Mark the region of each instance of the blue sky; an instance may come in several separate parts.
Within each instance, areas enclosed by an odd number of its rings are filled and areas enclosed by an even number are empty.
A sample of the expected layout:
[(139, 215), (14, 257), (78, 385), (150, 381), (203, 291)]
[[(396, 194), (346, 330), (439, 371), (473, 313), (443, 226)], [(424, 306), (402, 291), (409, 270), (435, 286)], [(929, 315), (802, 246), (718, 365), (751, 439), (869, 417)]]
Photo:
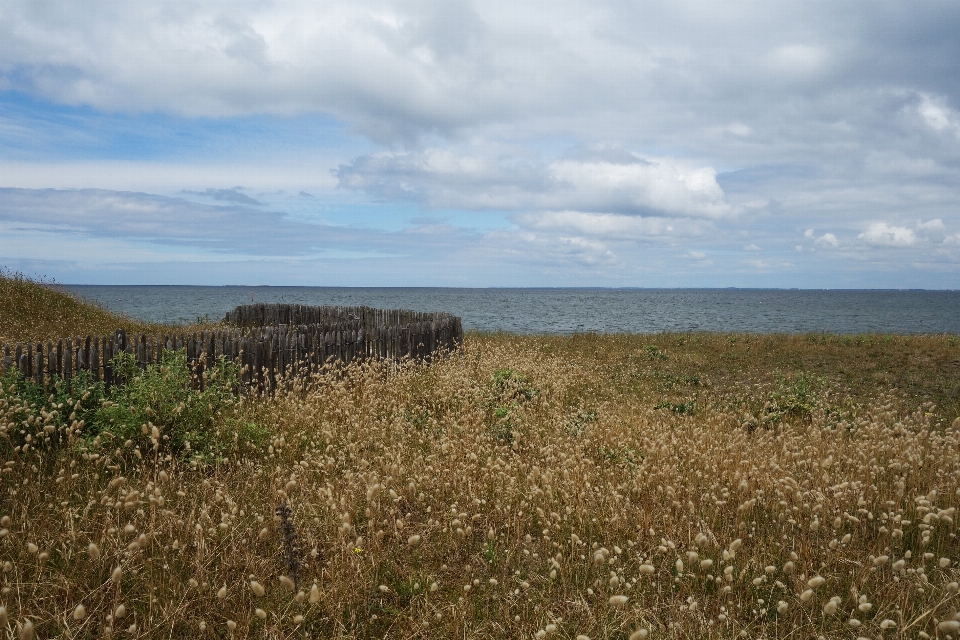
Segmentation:
[(960, 27), (960, 3), (906, 3), (617, 1), (499, 2), (89, 2), (67, 3), (9, 0), (0, 9), (0, 266), (69, 283), (495, 286), (674, 286), (960, 288)]

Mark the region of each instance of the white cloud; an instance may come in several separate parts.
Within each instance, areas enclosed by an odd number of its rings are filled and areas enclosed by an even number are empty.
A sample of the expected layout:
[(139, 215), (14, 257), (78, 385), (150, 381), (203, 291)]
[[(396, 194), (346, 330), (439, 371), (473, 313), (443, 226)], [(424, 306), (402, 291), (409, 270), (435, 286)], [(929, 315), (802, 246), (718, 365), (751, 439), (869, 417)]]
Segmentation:
[(702, 236), (709, 228), (709, 223), (691, 220), (633, 216), (617, 214), (599, 214), (574, 211), (549, 211), (545, 212), (529, 212), (515, 215), (514, 220), (523, 228), (537, 230), (554, 230), (617, 241), (637, 241), (670, 238)]
[(917, 108), (918, 112), (927, 126), (939, 133), (942, 132), (951, 133), (960, 139), (960, 116), (953, 110), (946, 106), (929, 94), (923, 93), (921, 96), (921, 101)]
[(812, 238), (814, 234), (814, 229), (810, 228), (809, 228), (804, 231), (804, 237), (808, 238)]
[(547, 164), (521, 157), (488, 153), (461, 154), (447, 149), (430, 148), (418, 153), (400, 152), (382, 152), (358, 158), (348, 165), (342, 165), (337, 173), (342, 187), (362, 190), (378, 196), (413, 200), (432, 208), (493, 209), (513, 211), (526, 209), (645, 214), (716, 219), (732, 216), (736, 211), (726, 200), (712, 167), (692, 167), (675, 160), (642, 158), (620, 151), (614, 161), (601, 156), (612, 154), (608, 151), (589, 152), (582, 158), (556, 160)]
[(859, 234), (858, 238), (870, 245), (875, 246), (900, 247), (906, 247), (914, 245), (917, 241), (917, 237), (914, 231), (906, 227), (900, 226), (891, 226), (884, 222), (871, 223), (863, 233)]
[[(141, 193), (100, 190), (36, 190), (0, 188), (0, 222), (49, 234), (56, 230), (63, 239), (57, 243), (40, 245), (44, 251), (66, 243), (82, 246), (90, 238), (105, 238), (155, 247), (157, 251), (199, 251), (228, 258), (242, 256), (252, 259), (267, 256), (304, 257), (330, 251), (372, 251), (391, 255), (430, 248), (434, 252), (455, 241), (458, 232), (448, 228), (443, 236), (413, 239), (407, 234), (296, 220), (281, 212), (258, 205), (235, 204), (213, 205), (197, 203), (183, 198)], [(0, 247), (1, 256), (10, 251), (5, 242)], [(460, 243), (469, 244), (469, 239), (461, 238)]]
[(743, 123), (736, 122), (727, 126), (726, 129), (729, 132), (737, 136), (745, 137), (750, 135), (754, 132), (751, 127)]
[(703, 252), (699, 251), (689, 251), (686, 255), (694, 260), (699, 261), (703, 261), (707, 259), (707, 254)]
[(926, 222), (918, 221), (916, 228), (917, 231), (934, 232), (942, 232), (945, 230), (945, 226), (941, 218), (936, 218)]
[(793, 44), (779, 47), (770, 52), (767, 57), (767, 63), (773, 72), (789, 78), (805, 79), (816, 75), (825, 70), (829, 60), (829, 55), (823, 47), (813, 45)]
[(815, 243), (823, 245), (829, 245), (833, 247), (837, 247), (839, 243), (837, 237), (832, 233), (826, 233), (816, 239)]
[(760, 251), (761, 249), (759, 246), (753, 243), (744, 246), (744, 250), (747, 251)]
[(709, 167), (686, 171), (677, 166), (660, 161), (644, 161), (627, 164), (617, 164), (606, 162), (563, 161), (552, 163), (549, 168), (550, 177), (564, 190), (572, 189), (580, 195), (584, 204), (583, 208), (596, 211), (614, 208), (640, 211), (646, 209), (674, 215), (713, 218), (719, 218), (730, 214), (733, 210), (724, 200), (724, 194), (716, 180), (716, 170)]
[(301, 162), (259, 164), (207, 163), (188, 163), (117, 160), (98, 160), (47, 162), (9, 161), (0, 160), (0, 186), (30, 189), (48, 188), (61, 189), (102, 189), (158, 192), (214, 188), (228, 189), (240, 184), (249, 184), (261, 189), (310, 189), (316, 191), (331, 192), (337, 185), (337, 180), (326, 170), (319, 170), (315, 164)]

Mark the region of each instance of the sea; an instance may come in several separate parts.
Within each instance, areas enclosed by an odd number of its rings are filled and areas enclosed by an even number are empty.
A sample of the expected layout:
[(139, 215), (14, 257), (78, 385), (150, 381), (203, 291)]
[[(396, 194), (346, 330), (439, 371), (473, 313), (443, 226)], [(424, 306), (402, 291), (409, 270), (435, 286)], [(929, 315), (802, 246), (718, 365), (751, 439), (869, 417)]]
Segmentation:
[(313, 305), (357, 306), (424, 311), (444, 311), (461, 317), (466, 330), (528, 334), (704, 332), (872, 334), (960, 334), (960, 291), (895, 290), (682, 289), (534, 288), (415, 288), (242, 286), (177, 286), (59, 285), (64, 289), (116, 312), (151, 322), (191, 324), (199, 319), (220, 320), (233, 307), (253, 302)]

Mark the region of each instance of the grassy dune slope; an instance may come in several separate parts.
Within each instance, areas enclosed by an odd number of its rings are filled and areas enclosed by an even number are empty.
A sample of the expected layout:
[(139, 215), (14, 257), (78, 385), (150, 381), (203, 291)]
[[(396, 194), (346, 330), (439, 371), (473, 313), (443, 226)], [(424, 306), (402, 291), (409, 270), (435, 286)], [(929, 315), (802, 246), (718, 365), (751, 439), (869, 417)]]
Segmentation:
[(59, 289), (27, 278), (19, 274), (0, 271), (0, 344), (13, 342), (64, 338), (79, 335), (109, 334), (122, 327), (129, 332), (149, 332), (163, 330), (162, 326), (143, 322), (111, 312)]
[[(9, 378), (0, 389), (0, 457), (7, 460), (0, 475), (0, 632), (17, 636), (26, 624), (40, 637), (495, 638), (758, 638), (957, 637), (960, 470), (956, 364), (960, 348), (952, 337), (719, 336), (715, 335), (527, 337), (470, 334), (461, 352), (429, 365), (378, 363), (338, 368), (273, 399), (216, 396), (217, 385), (231, 387), (227, 368), (200, 400), (165, 380), (171, 369), (146, 375), (135, 393), (101, 399), (96, 389), (57, 390), (52, 399)], [(220, 464), (202, 464), (202, 448), (215, 446)], [(292, 509), (286, 523), (276, 513), (284, 503)]]

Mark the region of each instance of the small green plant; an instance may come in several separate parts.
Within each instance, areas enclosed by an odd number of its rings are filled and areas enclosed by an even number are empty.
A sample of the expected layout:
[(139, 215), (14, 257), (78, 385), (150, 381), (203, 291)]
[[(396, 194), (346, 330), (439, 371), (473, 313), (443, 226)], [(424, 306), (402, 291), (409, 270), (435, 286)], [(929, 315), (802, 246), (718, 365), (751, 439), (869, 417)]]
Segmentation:
[(668, 355), (663, 352), (655, 345), (647, 345), (645, 348), (646, 357), (650, 360), (663, 361), (668, 359)]
[(495, 407), (493, 412), (494, 424), (491, 429), (491, 434), (494, 439), (507, 444), (512, 444), (514, 440), (514, 411), (519, 407), (515, 404), (511, 406), (499, 406)]
[(567, 432), (575, 436), (580, 436), (584, 434), (588, 426), (597, 421), (597, 412), (594, 410), (579, 410), (574, 416), (569, 419), (567, 426)]
[(644, 459), (643, 454), (637, 454), (631, 447), (617, 447), (609, 448), (604, 446), (600, 446), (598, 451), (602, 459), (612, 464), (623, 464), (632, 468)]
[(493, 423), (490, 430), (491, 435), (494, 439), (512, 445), (515, 436), (514, 432), (519, 423), (521, 405), (539, 396), (539, 389), (532, 386), (524, 375), (512, 369), (496, 369), (491, 379), (490, 385), (491, 399), (487, 402), (492, 411), (492, 417)]
[(496, 540), (487, 540), (484, 546), (484, 556), (487, 562), (491, 566), (496, 566), (500, 560), (505, 558), (507, 554), (506, 550), (501, 552), (498, 547)]
[(768, 422), (779, 422), (787, 417), (796, 419), (809, 420), (817, 404), (817, 394), (814, 387), (818, 384), (818, 380), (802, 372), (790, 380), (778, 373), (778, 388), (773, 393), (765, 406), (763, 419)]
[(539, 394), (539, 389), (531, 385), (525, 375), (512, 369), (497, 369), (492, 376), (491, 387), (498, 399), (514, 399), (522, 401), (527, 401), (536, 398)]

